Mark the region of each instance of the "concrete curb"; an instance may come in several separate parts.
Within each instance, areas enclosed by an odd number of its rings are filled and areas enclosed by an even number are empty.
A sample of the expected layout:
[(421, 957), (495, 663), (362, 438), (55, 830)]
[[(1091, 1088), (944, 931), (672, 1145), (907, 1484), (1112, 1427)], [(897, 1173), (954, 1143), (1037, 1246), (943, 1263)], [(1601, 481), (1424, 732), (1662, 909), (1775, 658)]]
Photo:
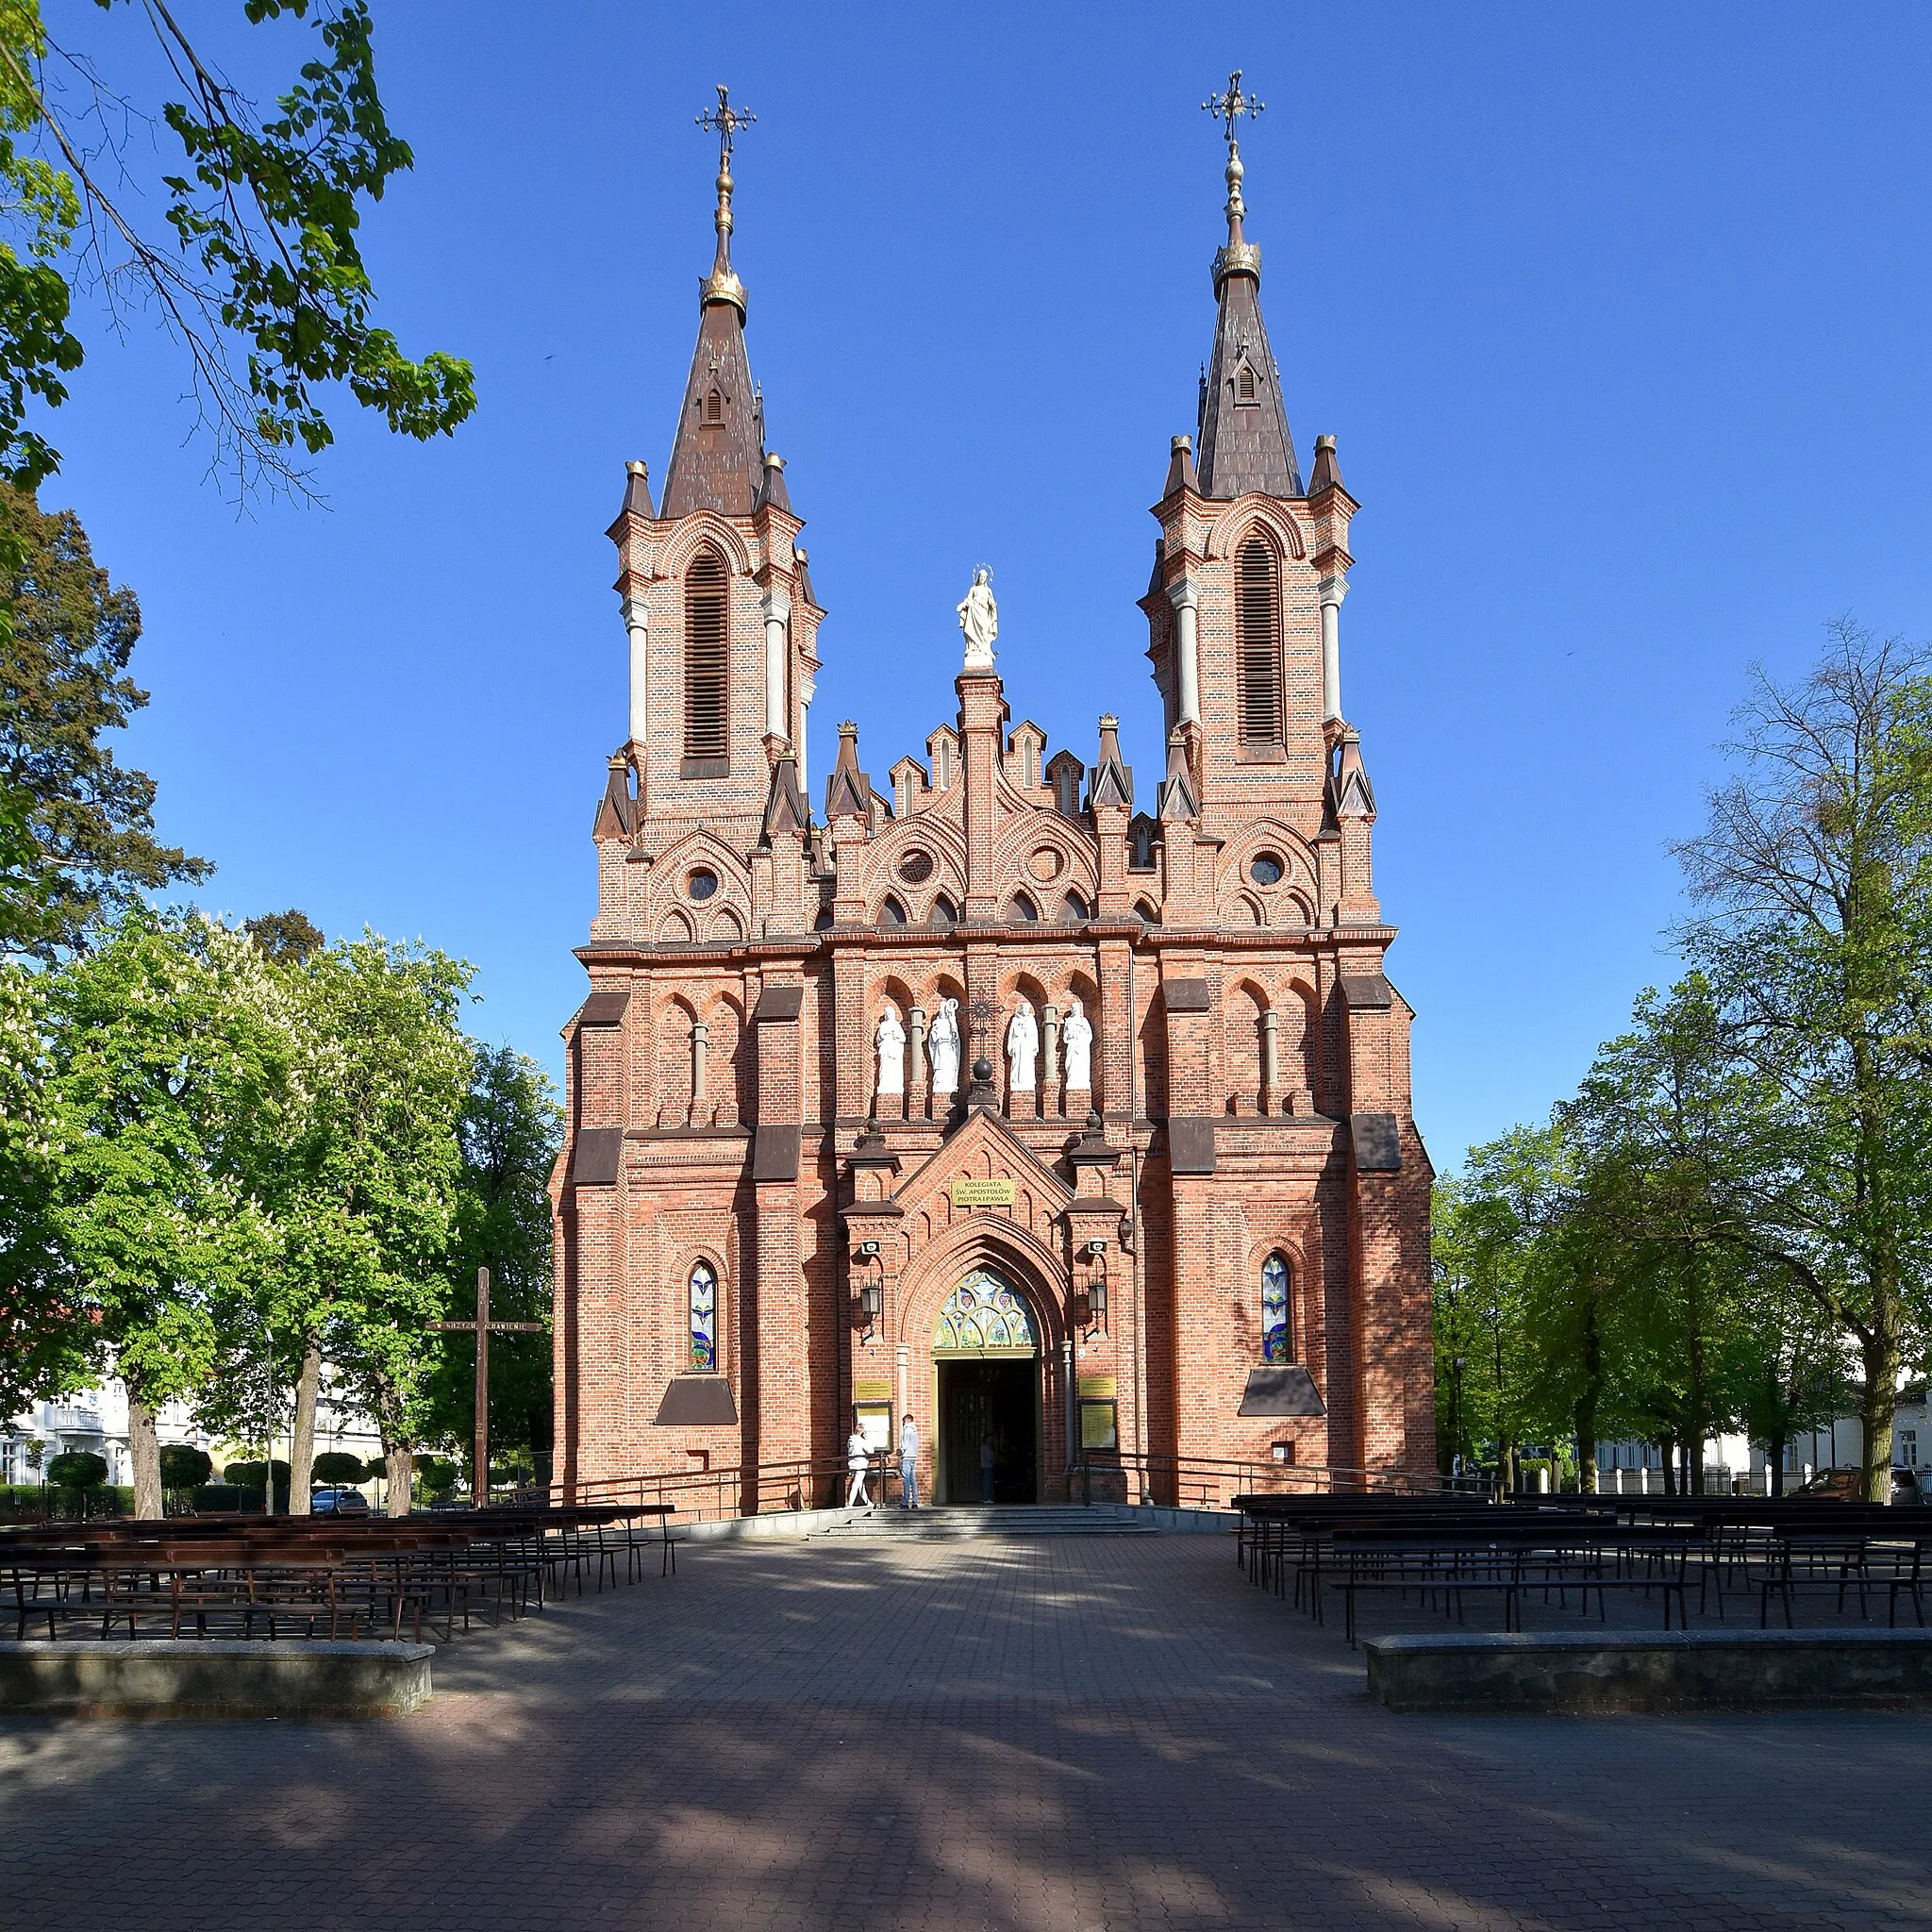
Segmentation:
[(1231, 1534), (1241, 1521), (1237, 1512), (1148, 1505), (1126, 1505), (1125, 1508), (1129, 1518), (1149, 1524), (1167, 1534)]
[(84, 1640), (56, 1642), (0, 1641), (0, 1713), (76, 1716), (242, 1718), (331, 1718), (401, 1715), (418, 1708), (429, 1699), (431, 1645), (394, 1642)]
[(1850, 1629), (1401, 1635), (1366, 1641), (1368, 1694), (1392, 1710), (1605, 1713), (1714, 1708), (1868, 1707), (1932, 1708), (1932, 1629)]

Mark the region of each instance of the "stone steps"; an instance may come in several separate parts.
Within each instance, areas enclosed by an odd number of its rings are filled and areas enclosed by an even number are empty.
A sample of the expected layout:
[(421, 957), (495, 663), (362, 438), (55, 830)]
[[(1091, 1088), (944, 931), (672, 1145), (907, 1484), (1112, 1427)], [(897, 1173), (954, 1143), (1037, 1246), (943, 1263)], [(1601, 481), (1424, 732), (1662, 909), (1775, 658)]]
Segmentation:
[(935, 1506), (909, 1512), (893, 1504), (873, 1511), (840, 1511), (809, 1535), (815, 1538), (933, 1541), (991, 1538), (1158, 1535), (1158, 1529), (1117, 1507), (1019, 1506)]

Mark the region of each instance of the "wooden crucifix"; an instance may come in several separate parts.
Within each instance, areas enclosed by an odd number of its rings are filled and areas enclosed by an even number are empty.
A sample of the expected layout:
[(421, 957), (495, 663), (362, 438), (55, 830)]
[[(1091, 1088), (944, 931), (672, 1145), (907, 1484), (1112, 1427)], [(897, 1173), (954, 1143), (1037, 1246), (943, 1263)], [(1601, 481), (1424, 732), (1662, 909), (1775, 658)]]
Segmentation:
[(475, 1318), (474, 1322), (441, 1322), (431, 1324), (433, 1329), (445, 1332), (474, 1332), (476, 1339), (475, 1377), (475, 1406), (472, 1492), (473, 1509), (487, 1507), (489, 1427), (488, 1389), (489, 1341), (490, 1332), (541, 1332), (541, 1323), (492, 1321), (490, 1312), (490, 1269), (478, 1267), (475, 1295)]

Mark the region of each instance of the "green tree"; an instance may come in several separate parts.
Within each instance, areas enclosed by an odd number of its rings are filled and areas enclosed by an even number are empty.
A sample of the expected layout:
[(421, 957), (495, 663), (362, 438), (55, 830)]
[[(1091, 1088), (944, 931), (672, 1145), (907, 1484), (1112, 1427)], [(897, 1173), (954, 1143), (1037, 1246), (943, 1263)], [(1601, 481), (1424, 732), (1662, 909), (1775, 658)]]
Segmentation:
[[(361, 213), (414, 158), (390, 126), (376, 84), (368, 0), (242, 0), (246, 22), (307, 21), (318, 45), (266, 117), (222, 79), (160, 0), (95, 0), (154, 37), (179, 92), (158, 114), (180, 146), (181, 169), (142, 183), (134, 143), (101, 153), (76, 126), (111, 127), (128, 106), (100, 48), (79, 58), (51, 42), (37, 0), (0, 0), (0, 210), (15, 240), (0, 246), (0, 474), (30, 490), (58, 468), (58, 456), (26, 419), (32, 402), (58, 407), (84, 353), (69, 325), (75, 274), (96, 279), (117, 302), (143, 299), (183, 347), (201, 422), (214, 438), (216, 460), (245, 489), (258, 479), (300, 484), (300, 457), (319, 454), (334, 438), (320, 392), (338, 384), (398, 432), (422, 439), (452, 431), (475, 408), (470, 364), (440, 352), (412, 362), (373, 317), (375, 293), (359, 246)], [(138, 212), (157, 200), (163, 208), (159, 231), (143, 228)], [(38, 140), (48, 156), (24, 151)]]
[[(470, 1320), (477, 1268), (490, 1268), (493, 1319), (548, 1321), (553, 1301), (551, 1174), (562, 1141), (563, 1116), (552, 1084), (542, 1068), (508, 1046), (491, 1047), (473, 1041), (473, 1073), (458, 1125), (461, 1158), (455, 1232), (445, 1271), (444, 1318)], [(552, 1358), (548, 1334), (492, 1337), (491, 1347), (491, 1441), (498, 1449), (526, 1445), (539, 1453), (548, 1445)], [(433, 1337), (438, 1359), (425, 1391), (429, 1407), (424, 1433), (428, 1441), (468, 1443), (475, 1435), (475, 1344), (468, 1336)]]
[(0, 843), (0, 953), (48, 958), (75, 943), (86, 927), (175, 880), (201, 880), (212, 868), (153, 836), (154, 780), (121, 765), (104, 738), (125, 726), (148, 698), (127, 674), (141, 628), (140, 609), (130, 590), (114, 588), (93, 559), (85, 531), (72, 511), (45, 512), (24, 491), (0, 485), (0, 599), (12, 613), (11, 634), (0, 638), (0, 797), (11, 802), (14, 838)]
[(473, 969), (432, 949), (366, 936), (312, 953), (292, 969), (299, 976), (308, 1113), (281, 1197), (284, 1259), (267, 1323), (287, 1343), (296, 1363), (293, 1504), (306, 1508), (323, 1358), (327, 1352), (350, 1398), (376, 1422), (388, 1460), (391, 1513), (407, 1513), (410, 1457), (428, 1418), (427, 1379), (437, 1353), (430, 1324), (441, 1316), (446, 1258), (456, 1231), (462, 1159), (458, 1133), (474, 1064), (458, 1015)]
[(1932, 694), (1924, 653), (1842, 622), (1820, 668), (1791, 688), (1759, 675), (1733, 746), (1740, 775), (1712, 795), (1707, 830), (1680, 850), (1701, 913), (1685, 930), (1686, 948), (1712, 986), (1735, 1060), (1774, 1100), (1779, 1134), (1757, 1136), (1755, 1161), (1712, 1161), (1700, 1181), (1722, 1210), (1724, 1236), (1744, 1252), (1783, 1271), (1835, 1329), (1853, 1338), (1860, 1361), (1864, 1496), (1889, 1502), (1895, 1394), (1906, 1366), (1926, 1349), (1932, 1258)]
[(291, 1061), (289, 1037), (261, 958), (243, 935), (199, 914), (129, 908), (53, 976), (50, 991), (50, 1224), (75, 1282), (74, 1328), (96, 1364), (126, 1385), (137, 1515), (159, 1516), (162, 1503), (156, 1412), (165, 1400), (202, 1389), (218, 1357), (217, 1309), (264, 1274), (276, 1246), (253, 1186), (266, 1155), (287, 1131), (280, 1106)]
[(326, 943), (325, 935), (301, 910), (291, 908), (282, 912), (261, 915), (243, 921), (243, 928), (270, 960), (281, 966), (305, 960)]

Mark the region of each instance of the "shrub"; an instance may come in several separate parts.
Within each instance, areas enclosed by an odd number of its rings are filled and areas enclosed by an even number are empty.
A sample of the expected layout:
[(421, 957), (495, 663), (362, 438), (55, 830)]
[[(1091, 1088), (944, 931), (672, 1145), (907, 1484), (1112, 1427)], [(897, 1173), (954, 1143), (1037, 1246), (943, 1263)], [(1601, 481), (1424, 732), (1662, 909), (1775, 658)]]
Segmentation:
[[(192, 1490), (191, 1498), (193, 1508), (199, 1513), (232, 1513), (242, 1508), (242, 1491), (235, 1485), (224, 1484), (202, 1484)], [(259, 1500), (259, 1491), (256, 1491), (258, 1504)]]
[(431, 1456), (415, 1458), (415, 1473), (425, 1493), (435, 1496), (446, 1492), (454, 1486), (460, 1473), (454, 1463), (442, 1457)]
[(99, 1488), (107, 1482), (108, 1468), (104, 1457), (92, 1452), (69, 1451), (57, 1456), (47, 1463), (45, 1471), (47, 1481), (55, 1487), (65, 1490), (86, 1491)]
[(212, 1473), (211, 1459), (204, 1450), (186, 1444), (166, 1444), (159, 1449), (159, 1470), (163, 1489), (173, 1491), (190, 1491), (208, 1482)]
[[(223, 1475), (224, 1482), (246, 1489), (262, 1490), (265, 1486), (270, 1465), (258, 1460), (231, 1462), (225, 1466)], [(291, 1466), (285, 1461), (276, 1458), (273, 1463), (274, 1479), (278, 1491), (287, 1488), (291, 1476)]]
[(334, 1485), (357, 1483), (364, 1479), (365, 1470), (362, 1458), (343, 1452), (325, 1452), (315, 1457), (312, 1465), (312, 1478), (317, 1483)]

